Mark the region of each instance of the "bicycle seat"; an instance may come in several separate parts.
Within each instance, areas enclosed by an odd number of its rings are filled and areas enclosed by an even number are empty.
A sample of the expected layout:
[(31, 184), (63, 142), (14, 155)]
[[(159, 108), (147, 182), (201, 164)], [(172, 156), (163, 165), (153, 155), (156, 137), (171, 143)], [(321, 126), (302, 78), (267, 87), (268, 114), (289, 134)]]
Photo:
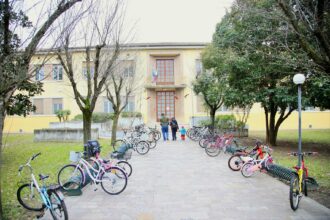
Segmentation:
[(47, 175), (39, 174), (39, 179), (42, 180), (49, 178), (49, 175)]
[(111, 160), (105, 159), (103, 159), (103, 163), (109, 163), (110, 161)]

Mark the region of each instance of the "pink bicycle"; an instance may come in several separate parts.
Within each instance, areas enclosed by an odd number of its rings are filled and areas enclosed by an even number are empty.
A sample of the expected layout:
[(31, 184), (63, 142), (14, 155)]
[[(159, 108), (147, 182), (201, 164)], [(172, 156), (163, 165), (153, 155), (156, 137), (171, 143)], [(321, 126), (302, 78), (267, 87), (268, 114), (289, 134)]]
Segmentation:
[(221, 136), (219, 135), (218, 134), (215, 138), (215, 141), (212, 141), (208, 142), (205, 148), (205, 150), (206, 154), (212, 157), (218, 156), (221, 152), (221, 151), (225, 151), (228, 146), (232, 146), (231, 145), (233, 141), (234, 137), (232, 134), (227, 135), (225, 134)]

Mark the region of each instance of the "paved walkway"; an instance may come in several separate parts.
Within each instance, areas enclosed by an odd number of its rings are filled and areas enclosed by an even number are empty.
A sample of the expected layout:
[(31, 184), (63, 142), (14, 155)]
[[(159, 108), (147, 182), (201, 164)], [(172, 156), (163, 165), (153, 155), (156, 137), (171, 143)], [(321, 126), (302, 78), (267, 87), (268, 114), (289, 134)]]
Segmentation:
[(133, 167), (133, 173), (129, 180), (127, 188), (122, 194), (115, 196), (107, 195), (100, 186), (98, 191), (94, 192), (93, 187), (88, 186), (80, 197), (67, 197), (65, 201), (68, 208), (70, 219), (89, 220), (94, 219), (133, 220), (151, 220), (155, 219), (170, 220), (232, 219), (330, 219), (330, 210), (311, 199), (307, 197), (303, 198), (297, 211), (293, 213), (289, 204), (289, 187), (281, 182), (261, 172), (250, 178), (244, 178), (240, 172), (232, 172), (227, 165), (228, 155), (222, 154), (218, 157), (214, 158), (207, 156), (197, 143), (189, 141), (166, 142), (160, 141), (157, 147), (144, 156), (134, 154), (130, 162)]

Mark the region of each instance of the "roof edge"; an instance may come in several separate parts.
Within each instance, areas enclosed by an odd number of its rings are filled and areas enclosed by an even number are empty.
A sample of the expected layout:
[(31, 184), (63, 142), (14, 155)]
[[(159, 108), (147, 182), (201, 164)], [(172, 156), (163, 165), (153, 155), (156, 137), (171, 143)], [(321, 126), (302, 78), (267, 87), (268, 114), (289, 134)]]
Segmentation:
[[(164, 42), (161, 42), (157, 43), (137, 43), (121, 44), (120, 47), (124, 49), (175, 49), (201, 49), (206, 47), (211, 42)], [(40, 54), (54, 52), (58, 49), (55, 48), (41, 48), (36, 51), (36, 54)], [(71, 47), (70, 50), (80, 52), (78, 51), (82, 51), (87, 47)], [(105, 47), (109, 48), (113, 47), (113, 45), (108, 45)]]

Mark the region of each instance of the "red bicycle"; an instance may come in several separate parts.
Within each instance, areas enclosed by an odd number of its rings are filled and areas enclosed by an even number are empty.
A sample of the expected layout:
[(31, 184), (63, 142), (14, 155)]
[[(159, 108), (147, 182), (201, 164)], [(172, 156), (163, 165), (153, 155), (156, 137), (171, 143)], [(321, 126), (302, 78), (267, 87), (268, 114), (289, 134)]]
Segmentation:
[(304, 194), (306, 197), (308, 194), (307, 186), (307, 182), (316, 183), (315, 179), (308, 177), (308, 169), (305, 165), (304, 158), (305, 155), (315, 155), (318, 153), (316, 152), (304, 152), (300, 155), (296, 152), (292, 152), (288, 155), (295, 156), (301, 156), (301, 162), (299, 167), (298, 165), (293, 167), (295, 170), (292, 175), (290, 181), (290, 190), (289, 194), (290, 202), (291, 209), (295, 211), (298, 208), (300, 200)]

